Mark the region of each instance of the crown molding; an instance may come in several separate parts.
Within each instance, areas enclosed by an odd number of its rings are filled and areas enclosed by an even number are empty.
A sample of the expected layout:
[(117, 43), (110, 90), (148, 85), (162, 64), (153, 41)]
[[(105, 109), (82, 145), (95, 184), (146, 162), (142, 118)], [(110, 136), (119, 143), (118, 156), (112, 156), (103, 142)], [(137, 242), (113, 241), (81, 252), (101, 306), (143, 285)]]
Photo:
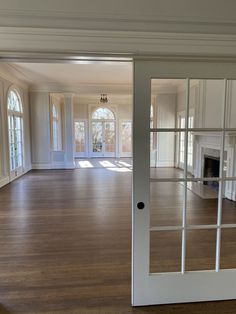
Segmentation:
[(76, 85), (76, 86), (67, 85), (63, 85), (54, 83), (47, 83), (43, 84), (33, 84), (29, 87), (30, 92), (41, 92), (60, 93), (64, 93), (85, 94), (94, 94), (99, 95), (104, 92), (104, 93), (113, 94), (132, 94), (132, 84), (98, 84), (100, 83), (89, 84), (85, 83)]
[(61, 58), (63, 53), (65, 59), (67, 55), (67, 61), (74, 61), (71, 57), (80, 54), (86, 54), (119, 55), (124, 57), (149, 56), (173, 56), (214, 58), (236, 58), (236, 35), (232, 34), (211, 34), (179, 33), (157, 32), (121, 31), (89, 30), (60, 29), (9, 27), (0, 27), (0, 40), (1, 44), (0, 59), (4, 60), (8, 58), (17, 58), (17, 56), (23, 58), (30, 58), (35, 52), (40, 60), (40, 53), (46, 53), (51, 54), (51, 58), (57, 58), (59, 53)]
[(19, 78), (17, 74), (16, 76), (16, 69), (14, 69), (10, 66), (9, 65), (4, 63), (0, 63), (0, 76), (1, 78), (6, 80), (27, 91), (29, 86), (28, 85), (28, 84), (24, 82), (20, 79)]
[(67, 28), (68, 29), (91, 29), (95, 30), (102, 29), (107, 29), (115, 31), (141, 31), (186, 32), (190, 32), (211, 33), (236, 33), (235, 28), (236, 24), (234, 16), (229, 17), (218, 14), (213, 16), (210, 11), (205, 10), (204, 14), (198, 14), (198, 16), (191, 14), (189, 10), (187, 15), (184, 10), (178, 15), (169, 15), (162, 12), (158, 14), (156, 9), (155, 13), (150, 9), (149, 13), (131, 8), (126, 7), (126, 10), (122, 9), (122, 12), (110, 7), (102, 5), (95, 9), (84, 10), (82, 6), (78, 4), (75, 6), (74, 10), (70, 8), (71, 4), (60, 9), (56, 0), (54, 4), (50, 9), (50, 4), (47, 2), (47, 10), (41, 9), (35, 5), (31, 10), (29, 5), (26, 9), (17, 9), (13, 7), (9, 9), (3, 8), (0, 9), (0, 26), (27, 27)]

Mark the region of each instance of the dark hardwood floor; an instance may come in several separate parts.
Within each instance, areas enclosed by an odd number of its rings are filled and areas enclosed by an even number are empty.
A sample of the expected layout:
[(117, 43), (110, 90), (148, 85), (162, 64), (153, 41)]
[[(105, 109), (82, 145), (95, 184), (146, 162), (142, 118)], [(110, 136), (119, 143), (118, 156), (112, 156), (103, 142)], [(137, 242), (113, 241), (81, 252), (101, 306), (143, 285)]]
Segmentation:
[[(131, 182), (132, 176), (130, 172), (124, 173), (115, 172), (104, 169), (79, 169), (75, 170), (64, 170), (33, 171), (1, 189), (0, 198), (0, 313), (56, 313), (107, 314), (114, 313), (118, 314), (139, 313), (194, 313), (236, 313), (236, 301), (212, 302), (132, 308), (130, 304), (131, 260)], [(172, 269), (179, 262), (178, 249), (180, 245), (176, 236), (172, 238), (170, 234), (160, 237), (168, 249), (162, 252), (162, 266), (167, 266), (167, 270)], [(169, 202), (162, 200), (162, 219), (160, 210), (154, 216), (154, 220), (159, 216), (161, 223), (165, 224), (169, 214), (175, 212), (178, 224), (180, 206), (178, 206), (182, 187), (179, 184), (176, 192), (176, 186), (169, 191), (172, 198)], [(192, 210), (191, 219), (196, 222), (198, 214), (203, 220), (205, 212), (207, 222), (212, 220), (216, 210), (214, 200), (209, 206), (192, 193), (189, 199), (189, 207), (199, 209), (196, 213)], [(212, 256), (197, 255), (195, 249), (189, 253), (189, 268), (210, 263)], [(210, 234), (206, 245), (206, 233), (198, 236), (191, 235), (190, 240), (196, 243), (196, 250), (204, 252), (214, 239)], [(226, 245), (232, 251), (233, 245), (236, 252), (236, 237), (233, 230), (224, 236)], [(236, 264), (236, 254), (228, 252), (225, 261), (226, 269)], [(228, 201), (226, 206), (230, 207), (230, 215), (235, 218), (235, 204)], [(170, 250), (176, 254), (171, 262)], [(157, 242), (154, 238), (154, 256)], [(159, 186), (157, 191), (161, 191)]]

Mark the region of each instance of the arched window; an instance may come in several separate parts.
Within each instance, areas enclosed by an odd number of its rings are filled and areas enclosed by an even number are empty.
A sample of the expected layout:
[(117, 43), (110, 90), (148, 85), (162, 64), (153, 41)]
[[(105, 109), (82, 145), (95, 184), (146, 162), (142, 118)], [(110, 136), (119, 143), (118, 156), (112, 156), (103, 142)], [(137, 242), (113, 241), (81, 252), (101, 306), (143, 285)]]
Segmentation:
[(18, 113), (22, 113), (22, 107), (19, 95), (18, 94), (15, 90), (11, 90), (8, 94), (8, 110), (10, 110)]
[(92, 120), (92, 133), (91, 131), (92, 139), (92, 148), (93, 156), (111, 157), (115, 156), (116, 146), (115, 141), (116, 135), (115, 120), (115, 116), (112, 110), (108, 108), (104, 107), (99, 107), (93, 112), (91, 116)]
[(114, 114), (113, 113), (110, 109), (106, 108), (101, 108), (101, 107), (97, 109), (93, 112), (92, 117), (93, 120), (99, 119), (104, 120), (114, 120), (115, 118)]
[(9, 145), (10, 165), (10, 171), (14, 171), (23, 167), (23, 113), (21, 100), (17, 90), (11, 89), (8, 94), (7, 104), (8, 110), (8, 119), (9, 141)]

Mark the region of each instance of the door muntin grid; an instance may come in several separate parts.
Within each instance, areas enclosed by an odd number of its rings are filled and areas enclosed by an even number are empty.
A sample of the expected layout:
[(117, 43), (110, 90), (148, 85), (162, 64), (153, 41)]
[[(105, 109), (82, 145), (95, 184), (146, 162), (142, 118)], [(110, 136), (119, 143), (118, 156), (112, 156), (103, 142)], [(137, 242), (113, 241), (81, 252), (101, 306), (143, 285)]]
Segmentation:
[[(222, 216), (222, 200), (224, 192), (224, 185), (229, 181), (235, 180), (236, 177), (231, 176), (224, 171), (225, 165), (225, 158), (224, 154), (225, 150), (225, 139), (227, 132), (234, 132), (236, 129), (234, 125), (228, 123), (229, 117), (228, 107), (229, 101), (229, 92), (228, 88), (232, 81), (225, 79), (218, 80), (210, 79), (211, 85), (215, 80), (218, 85), (222, 84), (221, 111), (222, 112), (220, 125), (218, 120), (218, 123), (215, 128), (214, 122), (210, 127), (202, 127), (202, 125), (195, 125), (192, 117), (190, 114), (190, 87), (192, 84), (192, 79), (187, 78), (185, 81), (186, 86), (185, 105), (185, 119), (184, 123), (185, 125), (183, 128), (183, 122), (179, 127), (167, 128), (159, 127), (150, 129), (151, 134), (172, 133), (182, 134), (182, 140), (184, 143), (184, 151), (181, 153), (184, 154), (184, 169), (182, 178), (172, 178), (174, 177), (164, 178), (150, 177), (150, 184), (157, 183), (179, 183), (183, 185), (184, 189), (182, 207), (182, 223), (177, 225), (169, 224), (163, 226), (150, 224), (150, 237), (153, 237), (153, 233), (170, 232), (180, 232), (182, 236), (181, 251), (181, 261), (179, 269), (179, 272), (184, 273), (189, 270), (189, 267), (186, 268), (186, 248), (187, 234), (194, 234), (195, 231), (199, 230), (199, 233), (205, 230), (209, 234), (213, 235), (215, 230), (215, 246), (214, 267), (211, 266), (210, 269), (215, 270), (217, 273), (220, 269), (221, 230), (225, 228), (236, 228), (236, 224), (222, 224), (221, 218)], [(217, 133), (220, 139), (220, 162), (219, 177), (204, 177), (204, 175), (193, 177), (188, 176), (189, 162), (190, 155), (189, 150), (189, 138), (193, 146), (193, 138), (195, 134), (208, 134), (210, 133), (214, 134)], [(219, 183), (218, 196), (217, 211), (215, 223), (212, 222), (208, 224), (198, 224), (200, 223), (189, 224), (187, 220), (187, 204), (188, 184), (203, 181), (213, 181), (213, 180)], [(209, 270), (208, 266), (206, 269), (199, 267), (199, 269), (190, 269), (190, 271), (205, 270)], [(150, 274), (153, 274), (152, 268), (151, 255), (150, 258), (150, 266), (149, 270)], [(201, 80), (201, 84), (203, 84), (206, 80)], [(160, 271), (153, 273), (162, 273)], [(191, 156), (193, 153), (191, 150)]]
[(23, 113), (21, 101), (20, 97), (17, 91), (11, 89), (8, 94), (8, 131), (9, 151), (10, 167), (10, 171), (14, 171), (19, 168), (23, 167)]

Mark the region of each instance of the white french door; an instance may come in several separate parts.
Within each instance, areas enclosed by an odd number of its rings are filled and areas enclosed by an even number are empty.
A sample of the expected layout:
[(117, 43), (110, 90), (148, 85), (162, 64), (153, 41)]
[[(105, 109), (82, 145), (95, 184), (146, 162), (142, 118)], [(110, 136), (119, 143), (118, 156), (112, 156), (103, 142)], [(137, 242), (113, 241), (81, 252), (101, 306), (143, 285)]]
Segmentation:
[(74, 121), (74, 135), (75, 141), (74, 156), (77, 157), (87, 157), (88, 153), (87, 146), (87, 122), (86, 120), (82, 120), (78, 119)]
[(92, 120), (91, 130), (92, 140), (92, 156), (95, 157), (115, 157), (116, 151), (116, 142), (115, 140), (116, 136), (115, 123), (114, 121), (110, 121)]
[[(236, 63), (231, 63), (180, 61), (151, 61), (135, 59), (134, 64), (134, 105), (133, 128), (133, 209), (132, 242), (132, 302), (134, 306), (144, 305), (231, 299), (236, 298), (236, 248), (232, 239), (236, 233), (236, 219), (228, 218), (227, 202), (224, 198), (225, 187), (230, 183), (235, 185), (236, 175), (229, 176), (230, 170), (225, 168), (235, 168), (233, 163), (225, 165), (227, 148), (232, 144), (232, 140), (236, 134), (236, 90), (233, 92), (232, 86), (236, 88)], [(166, 86), (171, 85), (171, 95), (173, 90), (180, 91), (173, 103), (185, 110), (185, 123), (172, 128), (165, 128), (166, 122), (150, 130), (150, 110), (151, 96), (154, 91), (153, 86), (159, 86), (166, 90)], [(173, 141), (168, 143), (168, 134), (173, 133), (176, 139), (181, 133), (183, 142), (182, 153), (184, 170), (157, 168), (153, 171), (150, 167), (150, 133), (157, 134), (157, 138), (163, 142), (157, 156), (167, 156), (171, 160), (174, 151), (169, 147)], [(208, 181), (218, 182), (218, 196), (210, 202), (192, 192), (190, 185), (196, 185), (202, 189)], [(215, 159), (219, 158), (219, 175), (205, 178), (202, 176), (203, 156), (213, 154)], [(188, 140), (192, 141), (191, 136), (195, 136), (196, 152), (194, 169), (196, 169), (193, 175), (188, 174), (189, 145)], [(194, 123), (189, 123), (189, 112), (194, 106), (195, 112)], [(177, 112), (174, 106), (172, 112)]]
[(121, 120), (119, 124), (120, 124), (120, 157), (132, 157), (132, 121), (130, 120)]
[(23, 173), (23, 144), (22, 123), (22, 118), (23, 117), (12, 114), (8, 116), (8, 121), (9, 141), (9, 145), (10, 167), (10, 178), (11, 180), (20, 175)]

